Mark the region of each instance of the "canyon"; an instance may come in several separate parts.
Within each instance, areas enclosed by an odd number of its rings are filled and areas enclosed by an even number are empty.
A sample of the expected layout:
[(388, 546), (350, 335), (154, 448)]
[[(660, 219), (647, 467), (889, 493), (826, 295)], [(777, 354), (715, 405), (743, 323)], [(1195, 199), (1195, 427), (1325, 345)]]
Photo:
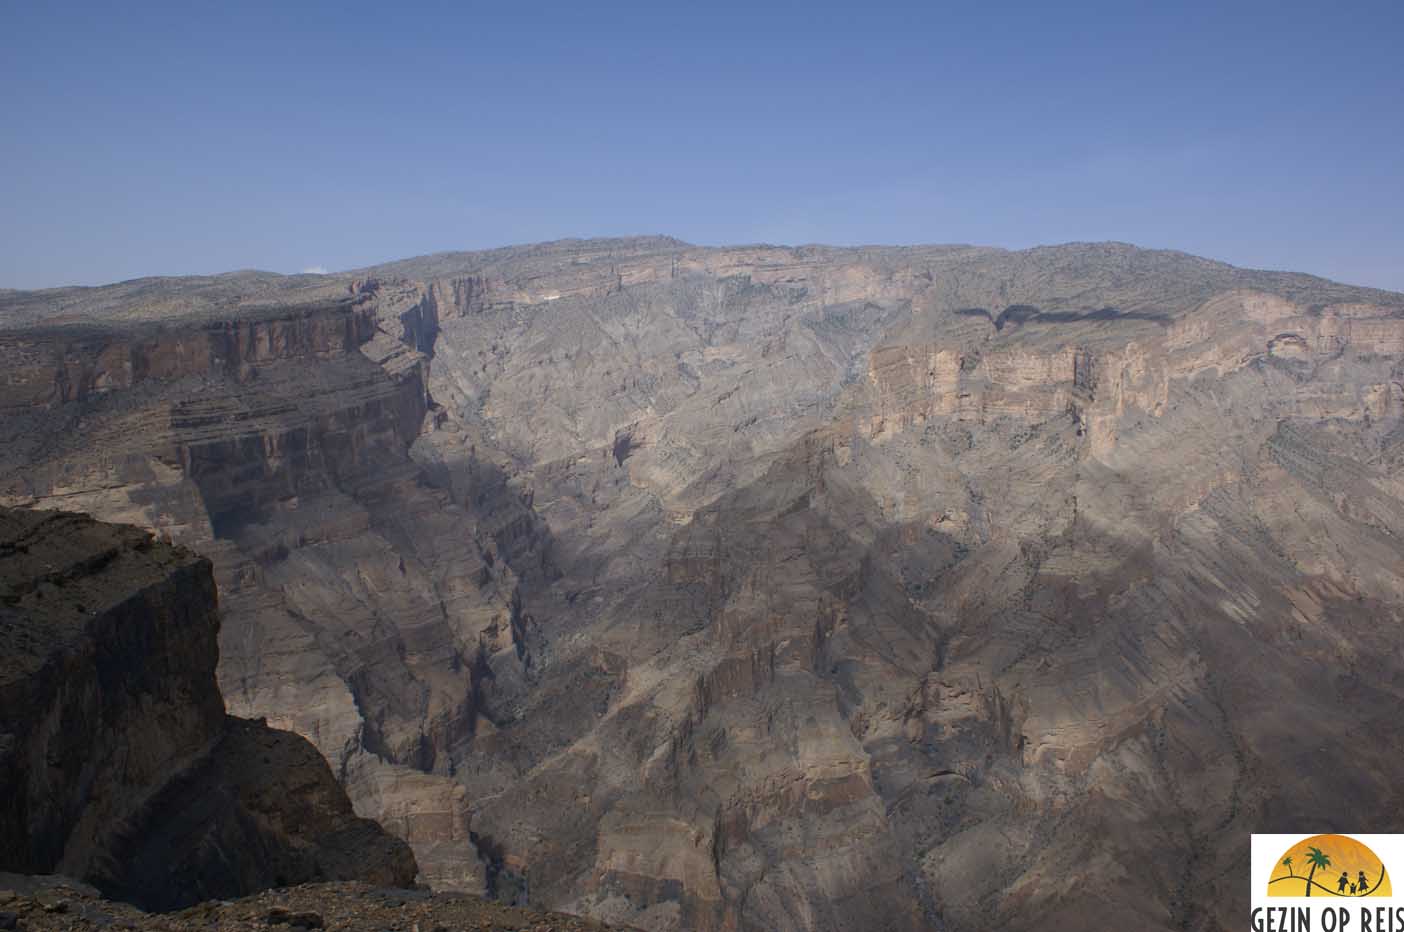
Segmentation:
[(1395, 772), (1404, 754), (1404, 443), (1404, 295), (1108, 242), (1011, 251), (982, 247), (700, 247), (649, 236), (437, 254), (329, 276), (249, 272), (0, 294), (0, 506), (80, 512), (138, 527), (208, 557), (219, 601), (217, 685), (230, 714), (306, 738), (362, 816), (409, 845), (423, 883), (655, 930), (1230, 928), (1246, 909), (1248, 833), (1353, 827), (1404, 832)]

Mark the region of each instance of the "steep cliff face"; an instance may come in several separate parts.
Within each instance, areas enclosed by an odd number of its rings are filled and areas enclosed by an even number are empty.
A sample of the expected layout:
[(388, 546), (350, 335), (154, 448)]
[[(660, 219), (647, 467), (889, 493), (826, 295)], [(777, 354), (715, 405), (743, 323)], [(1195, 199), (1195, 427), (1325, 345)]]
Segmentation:
[(208, 562), (156, 544), (141, 530), (104, 526), (78, 516), (7, 510), (0, 514), (0, 564), (4, 587), (0, 605), (0, 637), (4, 638), (3, 692), (5, 788), (5, 867), (35, 873), (59, 870), (80, 877), (104, 868), (105, 840), (113, 825), (136, 814), (151, 791), (204, 755), (220, 734), (224, 711), (212, 674), (217, 660), (215, 590)]
[[(487, 656), (498, 654), (522, 668), (512, 636), (516, 579), (472, 514), (426, 480), (408, 452), (426, 425), (432, 428), (424, 357), (414, 346), (434, 342), (434, 312), (420, 287), (358, 279), (308, 304), (293, 295), (288, 306), (232, 309), (232, 319), (208, 311), (130, 322), (92, 321), (16, 331), (0, 339), (0, 359), (9, 377), (0, 429), (5, 435), (4, 503), (84, 511), (152, 528), (213, 557), (227, 623), (221, 639), (220, 682), (230, 709), (311, 738), (348, 787), (362, 814), (392, 823), (418, 848), (426, 878), (455, 889), (481, 890), (485, 876), (442, 751), (478, 726)], [(510, 514), (528, 540), (531, 521)]]
[[(431, 883), (480, 888), (655, 929), (1212, 928), (1239, 914), (1247, 831), (1296, 830), (1306, 818), (1397, 825), (1400, 800), (1389, 774), (1404, 745), (1394, 714), (1404, 665), (1396, 632), (1404, 613), (1404, 297), (1108, 243), (1009, 252), (974, 247), (697, 249), (666, 239), (576, 242), (416, 259), (322, 280), (258, 280), (245, 307), (231, 281), (192, 282), (190, 315), (173, 310), (178, 282), (117, 286), (89, 299), (117, 340), (160, 298), (144, 327), (241, 329), (243, 319), (360, 320), (284, 344), (311, 349), (64, 400), (51, 360), (0, 423), (13, 441), (0, 480), (10, 500), (105, 509), (208, 547), (225, 607), (220, 679), (232, 709), (306, 734), (333, 765), (358, 807), (412, 843)], [(66, 292), (9, 299), (19, 325), (0, 344), (33, 343), (86, 305)]]
[[(1234, 916), (1245, 833), (1321, 812), (1394, 820), (1388, 760), (1401, 746), (1389, 717), (1400, 653), (1378, 637), (1401, 621), (1401, 298), (1109, 245), (1007, 254), (981, 250), (675, 250), (646, 243), (604, 259), (528, 255), (437, 284), (439, 330), (430, 392), (449, 417), (425, 445), (452, 467), (456, 445), (501, 465), (549, 525), (558, 580), (523, 593), (550, 673), (519, 699), (508, 727), (476, 735), (453, 756), (480, 837), (489, 837), (541, 900), (657, 928), (1201, 928)], [(1327, 766), (1364, 729), (1388, 735), (1348, 777)], [(1319, 681), (1320, 715), (1282, 686), (1293, 679)], [(1267, 775), (1286, 766), (1313, 786), (1309, 801)]]
[(1, 869), (29, 873), (59, 872), (91, 881), (106, 893), (152, 908), (173, 908), (211, 897), (238, 895), (276, 884), (325, 879), (360, 879), (389, 884), (412, 883), (416, 869), (409, 849), (368, 820), (355, 818), (348, 799), (315, 749), (299, 736), (226, 716), (215, 678), (218, 623), (214, 582), (209, 561), (152, 540), (147, 532), (66, 513), (0, 510), (0, 798)]

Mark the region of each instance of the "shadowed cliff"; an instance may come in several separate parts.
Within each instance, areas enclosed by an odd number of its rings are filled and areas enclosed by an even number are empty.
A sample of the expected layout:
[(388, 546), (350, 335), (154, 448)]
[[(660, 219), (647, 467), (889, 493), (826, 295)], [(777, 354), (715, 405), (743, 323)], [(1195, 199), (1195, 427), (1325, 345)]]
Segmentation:
[(0, 870), (28, 873), (62, 873), (92, 882), (106, 894), (157, 910), (309, 880), (360, 880), (397, 885), (413, 884), (416, 868), (407, 846), (354, 812), (321, 755), (302, 737), (225, 715), (215, 679), (218, 619), (209, 561), (159, 542), (136, 528), (101, 524), (79, 515), (0, 509), (0, 830)]

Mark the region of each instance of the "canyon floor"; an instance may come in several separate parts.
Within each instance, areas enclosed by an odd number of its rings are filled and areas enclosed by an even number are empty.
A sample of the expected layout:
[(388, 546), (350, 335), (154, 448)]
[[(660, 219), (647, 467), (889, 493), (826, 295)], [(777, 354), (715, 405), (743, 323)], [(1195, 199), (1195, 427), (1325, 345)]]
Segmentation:
[(302, 734), (322, 753), (356, 809), (411, 845), (425, 883), (656, 930), (1226, 930), (1242, 918), (1250, 831), (1404, 830), (1404, 720), (1404, 295), (1105, 242), (1012, 251), (973, 246), (700, 248), (666, 238), (576, 241), (428, 256), (332, 276), (240, 273), (0, 295), (0, 505), (72, 510), (146, 527), (211, 559), (220, 599), (219, 680), (228, 712)]

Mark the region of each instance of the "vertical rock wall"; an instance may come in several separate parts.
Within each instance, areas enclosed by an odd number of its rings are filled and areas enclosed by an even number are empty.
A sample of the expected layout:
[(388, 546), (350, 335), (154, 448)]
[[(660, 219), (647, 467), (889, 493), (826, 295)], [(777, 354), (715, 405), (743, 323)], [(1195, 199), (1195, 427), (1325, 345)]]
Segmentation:
[(98, 523), (71, 513), (0, 510), (0, 861), (0, 869), (28, 873), (62, 873), (92, 881), (106, 892), (154, 908), (175, 907), (213, 896), (239, 895), (265, 886), (315, 879), (363, 879), (408, 885), (417, 870), (407, 847), (358, 817), (324, 762), (304, 738), (227, 716), (215, 678), (219, 621), (210, 561), (154, 540), (142, 529)]

